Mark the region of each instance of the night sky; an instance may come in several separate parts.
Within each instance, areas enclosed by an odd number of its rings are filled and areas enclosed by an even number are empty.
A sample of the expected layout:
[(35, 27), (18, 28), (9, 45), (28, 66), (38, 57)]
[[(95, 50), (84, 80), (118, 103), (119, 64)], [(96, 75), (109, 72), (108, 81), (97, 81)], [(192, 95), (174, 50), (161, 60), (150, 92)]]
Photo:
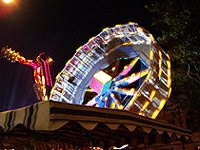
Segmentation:
[[(53, 79), (61, 71), (68, 59), (72, 57), (78, 47), (84, 44), (92, 37), (98, 34), (103, 28), (115, 26), (117, 24), (121, 24), (131, 22), (136, 22), (148, 30), (152, 33), (154, 29), (151, 28), (151, 17), (145, 7), (150, 1), (149, 0), (127, 1), (95, 1), (91, 2), (66, 0), (59, 0), (55, 1), (51, 0), (18, 0), (16, 3), (6, 7), (1, 1), (0, 4), (0, 48), (1, 48), (7, 45), (20, 52), (21, 55), (28, 59), (35, 59), (38, 54), (44, 51), (47, 56), (51, 56), (55, 61), (52, 67), (52, 73)], [(31, 67), (16, 63), (13, 64), (4, 59), (0, 59), (0, 111), (2, 111), (21, 107), (35, 103), (37, 100), (32, 87), (34, 82), (33, 77), (33, 71)]]

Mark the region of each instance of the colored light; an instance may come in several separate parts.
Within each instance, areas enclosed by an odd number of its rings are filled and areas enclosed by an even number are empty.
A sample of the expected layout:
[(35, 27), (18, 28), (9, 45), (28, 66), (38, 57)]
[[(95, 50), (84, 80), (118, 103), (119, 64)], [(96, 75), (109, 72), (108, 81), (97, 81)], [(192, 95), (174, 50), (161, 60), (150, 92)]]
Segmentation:
[(139, 27), (138, 28), (137, 27), (138, 31), (143, 32), (143, 29)]
[(151, 72), (153, 71), (149, 70), (147, 71), (149, 72), (145, 80), (145, 82), (147, 82), (151, 76)]
[(94, 92), (94, 90), (90, 88), (88, 88), (87, 87), (86, 92)]
[(171, 77), (171, 70), (169, 69), (168, 68), (167, 73), (168, 77)]
[(162, 55), (161, 51), (158, 51), (160, 59), (161, 58), (162, 60)]
[(148, 69), (145, 70), (140, 72), (140, 77), (142, 77), (148, 74)]
[(104, 84), (111, 80), (113, 78), (111, 76), (102, 71), (100, 71), (94, 75), (94, 79), (95, 78), (100, 81), (100, 82)]
[(159, 113), (159, 110), (155, 110), (151, 118), (154, 119), (156, 118)]
[(144, 111), (149, 104), (149, 103), (150, 102), (146, 101), (141, 110), (142, 111)]
[(105, 31), (109, 29), (109, 27), (107, 27), (102, 30), (103, 31)]
[(171, 86), (169, 89), (168, 95), (168, 99), (170, 97), (172, 90)]
[(54, 60), (50, 57), (48, 57), (46, 61), (49, 63), (52, 63), (53, 61)]
[(91, 41), (95, 38), (93, 37), (91, 37), (88, 41), (90, 42)]
[(139, 59), (138, 57), (132, 61), (130, 65), (131, 66), (133, 67)]
[(158, 76), (160, 77), (162, 73), (162, 67), (161, 69), (162, 64), (162, 60), (160, 58), (159, 60), (159, 71)]
[(156, 90), (153, 90), (150, 95), (149, 99), (152, 100), (156, 92)]
[(115, 147), (114, 145), (113, 150), (117, 150), (115, 149), (120, 150), (125, 149), (130, 145), (126, 144), (120, 147)]
[(117, 81), (115, 84), (117, 86), (125, 86), (130, 84), (134, 82), (148, 74), (148, 69), (147, 69), (145, 70), (144, 70), (140, 72), (134, 73), (130, 76), (122, 79), (122, 80)]
[(136, 99), (139, 95), (140, 94), (135, 93), (135, 94), (132, 98), (128, 104), (126, 108), (129, 110), (131, 106), (132, 106)]
[(100, 71), (96, 73), (93, 77), (91, 81), (90, 88), (92, 89), (99, 94), (101, 93), (103, 94), (110, 86), (112, 82), (112, 77), (104, 72), (100, 70)]
[(131, 62), (128, 66), (124, 66), (124, 70), (120, 73), (120, 75), (124, 75), (128, 74), (133, 67), (137, 62), (139, 59), (140, 58), (136, 58), (132, 61)]
[(170, 58), (170, 57), (167, 53), (166, 55), (168, 58), (169, 60)]
[(114, 109), (115, 108), (115, 104), (116, 103), (112, 102), (111, 101), (110, 108)]
[(160, 110), (163, 108), (166, 102), (166, 100), (164, 99), (162, 99), (158, 108)]
[(150, 60), (153, 60), (153, 50), (150, 50)]
[(151, 41), (153, 41), (154, 43), (155, 40), (152, 34), (149, 34)]
[(128, 24), (132, 24), (133, 25), (138, 24), (134, 22), (128, 22)]
[(115, 27), (120, 27), (121, 25), (122, 24), (119, 24), (115, 25)]
[(168, 68), (171, 69), (171, 65), (170, 61), (166, 61), (167, 63)]
[(15, 0), (3, 0), (4, 3), (8, 4), (14, 1)]
[(113, 73), (116, 69), (116, 67), (112, 67), (112, 68)]
[(172, 82), (171, 78), (168, 78), (168, 82), (167, 83), (169, 88), (171, 86), (171, 82)]

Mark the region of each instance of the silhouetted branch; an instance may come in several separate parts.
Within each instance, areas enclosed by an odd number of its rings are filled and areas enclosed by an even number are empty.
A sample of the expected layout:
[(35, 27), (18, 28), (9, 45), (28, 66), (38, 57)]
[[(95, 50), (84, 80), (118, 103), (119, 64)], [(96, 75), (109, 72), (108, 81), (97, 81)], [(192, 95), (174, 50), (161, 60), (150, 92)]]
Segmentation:
[[(189, 78), (195, 81), (200, 84), (200, 77), (197, 71), (197, 73), (191, 73), (191, 66), (188, 64), (188, 70), (187, 70), (187, 75)], [(193, 76), (195, 76), (194, 78)], [(192, 76), (193, 75), (193, 76)], [(196, 77), (196, 78), (195, 78)]]

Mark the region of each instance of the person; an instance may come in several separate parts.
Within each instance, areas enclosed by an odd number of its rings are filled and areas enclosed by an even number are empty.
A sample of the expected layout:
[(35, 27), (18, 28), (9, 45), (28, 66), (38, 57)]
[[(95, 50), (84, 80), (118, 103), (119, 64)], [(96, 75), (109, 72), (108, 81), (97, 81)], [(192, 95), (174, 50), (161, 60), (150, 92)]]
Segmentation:
[(52, 80), (50, 70), (50, 65), (53, 61), (52, 58), (48, 57), (45, 60), (43, 57), (45, 53), (44, 52), (39, 54), (36, 58), (35, 60), (27, 59), (26, 59), (18, 53), (20, 52), (14, 52), (16, 51), (11, 49), (13, 48), (3, 47), (1, 51), (1, 55), (8, 60), (14, 63), (14, 62), (18, 62), (25, 65), (31, 66), (33, 69), (33, 75), (35, 83), (34, 83), (33, 87), (38, 99), (38, 100), (42, 100), (47, 101), (49, 96), (50, 91), (52, 87)]

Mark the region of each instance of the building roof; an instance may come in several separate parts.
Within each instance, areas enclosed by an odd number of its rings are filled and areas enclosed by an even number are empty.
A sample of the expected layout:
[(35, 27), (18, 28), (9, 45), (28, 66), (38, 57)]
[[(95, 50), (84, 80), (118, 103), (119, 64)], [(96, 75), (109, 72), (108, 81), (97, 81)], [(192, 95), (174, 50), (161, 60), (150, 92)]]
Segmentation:
[(49, 134), (50, 135), (55, 137), (59, 137), (60, 141), (62, 138), (75, 145), (78, 145), (86, 143), (90, 140), (97, 145), (103, 144), (112, 145), (116, 145), (121, 146), (128, 143), (129, 144), (133, 143), (134, 139), (140, 137), (140, 135), (154, 134), (155, 133), (161, 136), (165, 136), (170, 137), (174, 136), (178, 139), (184, 138), (185, 139), (190, 139), (191, 135), (191, 131), (187, 129), (181, 128), (176, 126), (159, 120), (155, 120), (140, 116), (131, 112), (123, 110), (117, 110), (100, 108), (78, 105), (57, 102), (49, 101), (43, 101), (33, 105), (13, 110), (2, 112), (0, 114), (0, 133), (5, 136), (7, 134), (23, 138), (22, 135), (26, 135), (30, 134), (37, 138), (50, 138)]

